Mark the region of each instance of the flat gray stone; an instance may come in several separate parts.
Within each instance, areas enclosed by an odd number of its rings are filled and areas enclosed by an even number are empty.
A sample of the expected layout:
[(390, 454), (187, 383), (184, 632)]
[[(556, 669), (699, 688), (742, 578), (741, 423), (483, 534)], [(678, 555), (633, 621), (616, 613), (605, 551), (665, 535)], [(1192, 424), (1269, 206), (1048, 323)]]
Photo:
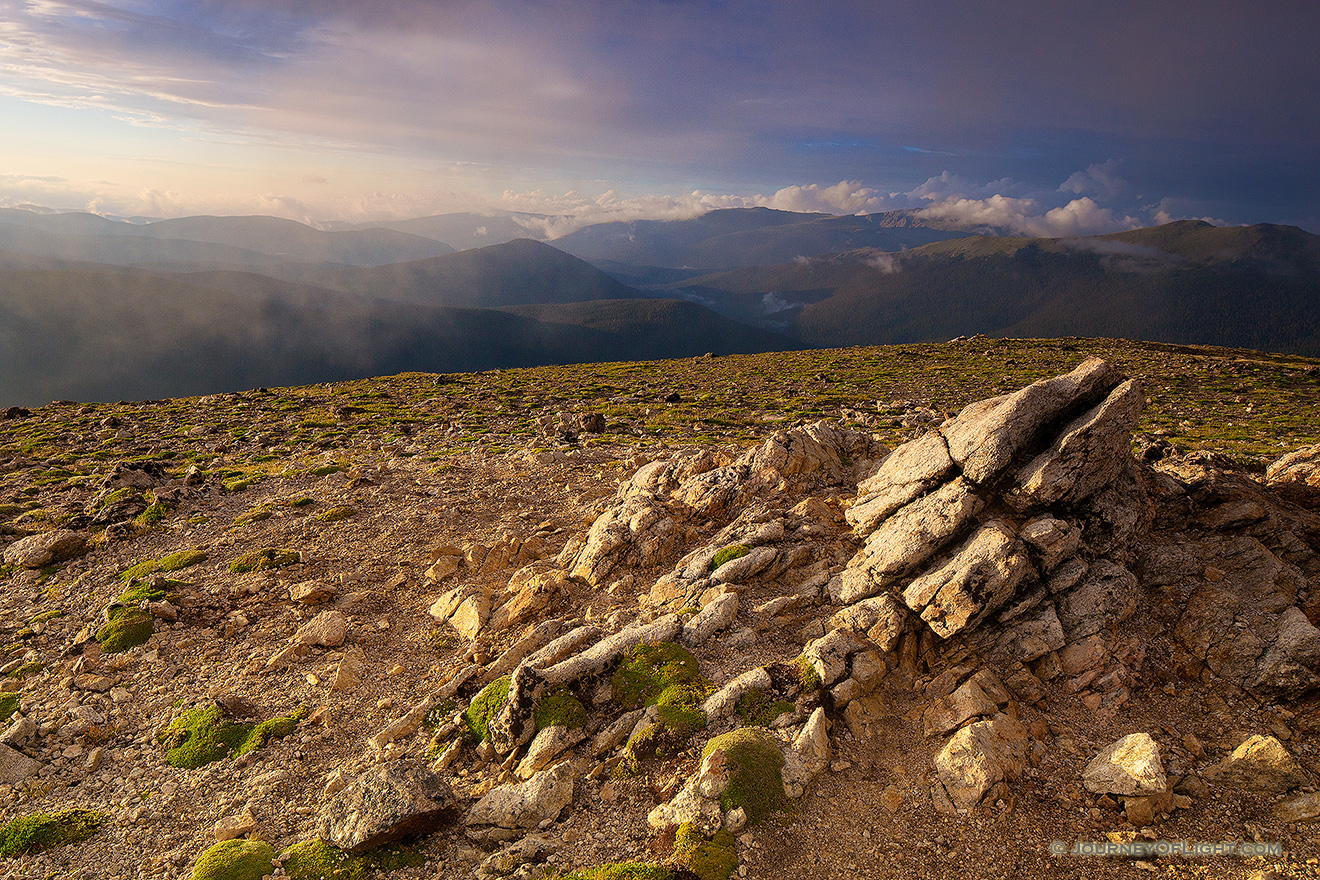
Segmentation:
[(408, 836), (430, 833), (457, 820), (460, 812), (456, 801), (447, 784), (420, 761), (409, 759), (379, 767), (359, 775), (327, 800), (321, 810), (318, 833), (321, 838), (350, 853), (360, 853)]

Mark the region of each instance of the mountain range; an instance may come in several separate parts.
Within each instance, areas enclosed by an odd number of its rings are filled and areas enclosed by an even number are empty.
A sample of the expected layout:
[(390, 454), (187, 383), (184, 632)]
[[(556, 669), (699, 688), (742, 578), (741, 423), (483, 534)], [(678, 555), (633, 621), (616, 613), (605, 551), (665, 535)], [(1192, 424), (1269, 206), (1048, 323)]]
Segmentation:
[(90, 215), (4, 209), (0, 211), (0, 406), (30, 405), (54, 398), (106, 399), (180, 396), (269, 385), (292, 385), (404, 371), (452, 372), (511, 366), (944, 340), (958, 335), (1121, 337), (1180, 343), (1203, 343), (1320, 356), (1320, 236), (1287, 226), (1216, 227), (1194, 220), (1100, 236), (1052, 239), (978, 235), (926, 225), (909, 212), (846, 217), (755, 209), (714, 211), (695, 219), (599, 224), (546, 243), (522, 236), (459, 251), (432, 236), (451, 233), (461, 246), (483, 238), (500, 239), (555, 219), (529, 215), (443, 215), (377, 226), (323, 230), (270, 217), (201, 217), (131, 224)]

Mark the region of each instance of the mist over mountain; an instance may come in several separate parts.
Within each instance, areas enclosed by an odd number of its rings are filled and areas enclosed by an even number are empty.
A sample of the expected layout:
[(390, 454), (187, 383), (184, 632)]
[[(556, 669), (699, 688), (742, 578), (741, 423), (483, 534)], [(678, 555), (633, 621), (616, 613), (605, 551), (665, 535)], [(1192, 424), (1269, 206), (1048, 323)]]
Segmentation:
[(1217, 227), (1195, 221), (1182, 221), (1158, 227), (1085, 238), (1043, 239), (978, 236), (938, 242), (895, 255), (867, 249), (768, 267), (751, 267), (699, 277), (656, 288), (702, 304), (732, 318), (785, 332), (808, 346), (903, 343), (982, 333), (994, 336), (1097, 336), (1248, 347), (1301, 354), (1320, 354), (1320, 237), (1285, 226)]
[(330, 228), (348, 230), (387, 229), (440, 241), (460, 250), (484, 247), (499, 244), (519, 238), (534, 237), (537, 230), (542, 229), (550, 218), (544, 215), (519, 213), (486, 214), (458, 212), (404, 220), (351, 224), (335, 224)]
[(863, 215), (806, 214), (762, 208), (716, 210), (690, 220), (612, 222), (593, 225), (553, 241), (556, 247), (593, 262), (606, 261), (642, 266), (716, 269), (782, 263), (798, 258), (869, 247), (892, 252), (947, 239), (966, 237), (969, 232), (938, 228), (920, 219), (912, 211), (894, 211)]
[[(277, 218), (205, 217), (132, 224), (86, 214), (0, 210), (0, 406), (41, 403), (54, 398), (109, 399), (191, 395), (263, 385), (289, 385), (406, 371), (461, 371), (513, 366), (943, 340), (962, 335), (1119, 337), (1320, 355), (1320, 237), (1286, 226), (1215, 227), (1195, 220), (1093, 237), (1043, 238), (979, 236), (928, 228), (903, 211), (849, 218), (756, 209), (712, 212), (701, 219), (592, 226), (550, 244), (523, 237), (457, 252), (433, 239), (383, 227), (323, 231)], [(444, 214), (397, 225), (435, 233), (502, 218)], [(497, 238), (523, 226), (506, 216), (482, 235)], [(594, 254), (594, 264), (559, 248), (564, 243)], [(684, 263), (740, 264), (717, 272)], [(767, 266), (756, 261), (787, 252), (793, 256)], [(889, 240), (891, 249), (851, 244)], [(833, 245), (838, 251), (803, 255)]]
[(257, 265), (251, 254), (262, 254), (284, 262), (344, 264), (354, 266), (371, 266), (454, 253), (454, 248), (436, 240), (391, 229), (369, 229), (325, 232), (295, 221), (265, 216), (225, 217), (190, 217), (139, 224), (120, 222), (85, 213), (41, 214), (26, 210), (0, 209), (0, 249), (68, 260), (103, 262), (118, 265), (130, 265), (202, 262)]

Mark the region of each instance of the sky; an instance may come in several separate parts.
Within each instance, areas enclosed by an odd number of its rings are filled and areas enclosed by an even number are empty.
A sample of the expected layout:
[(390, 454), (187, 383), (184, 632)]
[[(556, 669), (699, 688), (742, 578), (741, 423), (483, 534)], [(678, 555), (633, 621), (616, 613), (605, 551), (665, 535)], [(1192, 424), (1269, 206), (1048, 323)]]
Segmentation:
[(0, 0), (0, 206), (30, 204), (123, 217), (170, 217), (197, 214), (270, 214), (313, 223), (379, 221), (458, 211), (517, 211), (555, 215), (550, 235), (602, 220), (692, 217), (712, 208), (756, 206), (847, 214), (911, 207), (939, 219), (990, 224), (1032, 235), (1085, 235), (1192, 217), (1223, 223), (1289, 222), (1320, 234), (1320, 5), (1309, 0), (1218, 0), (991, 2), (584, 0)]

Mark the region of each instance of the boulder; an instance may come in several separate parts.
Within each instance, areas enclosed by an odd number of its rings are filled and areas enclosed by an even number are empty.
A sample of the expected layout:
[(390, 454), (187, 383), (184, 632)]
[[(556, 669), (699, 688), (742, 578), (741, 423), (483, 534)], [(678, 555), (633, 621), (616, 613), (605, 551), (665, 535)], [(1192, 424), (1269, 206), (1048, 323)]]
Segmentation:
[(1280, 794), (1305, 783), (1307, 778), (1294, 756), (1273, 736), (1253, 735), (1237, 746), (1232, 753), (1219, 763), (1207, 769), (1203, 775), (1206, 779), (1265, 793)]
[(689, 647), (695, 647), (704, 642), (716, 633), (728, 628), (735, 618), (739, 607), (739, 601), (737, 593), (725, 593), (715, 599), (683, 625), (678, 641)]
[(326, 800), (321, 810), (318, 833), (321, 838), (350, 853), (360, 853), (406, 836), (429, 833), (458, 819), (459, 811), (455, 798), (443, 780), (418, 760), (409, 759), (375, 768), (359, 775)]
[(469, 827), (486, 825), (509, 829), (534, 829), (548, 827), (572, 800), (574, 788), (574, 774), (571, 762), (565, 761), (541, 771), (525, 782), (500, 786), (486, 793), (469, 811), (464, 821)]
[(1137, 732), (1126, 736), (1110, 744), (1092, 759), (1083, 771), (1083, 784), (1088, 791), (1129, 796), (1154, 795), (1168, 788), (1158, 745), (1146, 732)]
[(38, 569), (74, 558), (85, 553), (88, 549), (87, 536), (81, 533), (65, 529), (59, 529), (22, 538), (8, 546), (3, 553), (3, 563), (29, 569)]
[(12, 785), (27, 779), (39, 772), (42, 764), (19, 751), (6, 745), (0, 745), (0, 784)]
[(958, 730), (934, 758), (934, 765), (940, 783), (955, 807), (963, 811), (977, 805), (988, 790), (998, 782), (1015, 780), (1025, 767), (1027, 756), (1028, 732), (1018, 720), (1003, 714), (997, 714), (990, 719), (974, 722)]
[(845, 518), (859, 537), (866, 537), (885, 519), (899, 509), (940, 484), (954, 473), (954, 465), (943, 436), (937, 432), (929, 432), (921, 437), (900, 446), (889, 455), (874, 475), (858, 485), (857, 497), (853, 504), (845, 513)]
[(1046, 506), (1060, 504), (1075, 505), (1114, 481), (1128, 457), (1131, 438), (1143, 401), (1141, 389), (1135, 381), (1127, 380), (1114, 389), (1103, 402), (1079, 416), (1065, 427), (1049, 449), (1039, 455), (1017, 474), (1016, 490), (1037, 505)]
[(953, 419), (944, 423), (939, 430), (947, 440), (950, 456), (968, 479), (979, 485), (984, 485), (998, 475), (1017, 455), (1037, 442), (1043, 432), (1068, 414), (1095, 404), (1122, 380), (1116, 369), (1099, 359), (1092, 357), (1068, 374), (1036, 382), (1016, 392), (969, 404)]
[(895, 650), (900, 637), (907, 627), (909, 611), (893, 594), (885, 593), (844, 607), (830, 618), (830, 627), (834, 629), (846, 628), (865, 635), (885, 654)]
[(1269, 464), (1264, 475), (1266, 484), (1290, 499), (1311, 506), (1320, 501), (1320, 444), (1298, 448)]
[(585, 738), (585, 732), (579, 728), (571, 728), (561, 725), (552, 725), (538, 731), (528, 747), (526, 755), (515, 768), (515, 775), (521, 779), (529, 779), (548, 766), (564, 751)]
[(1078, 640), (1127, 619), (1136, 609), (1139, 597), (1139, 591), (1136, 577), (1122, 565), (1107, 559), (1100, 559), (1091, 565), (1085, 577), (1078, 586), (1058, 597), (1056, 601), (1059, 620), (1071, 640)]

